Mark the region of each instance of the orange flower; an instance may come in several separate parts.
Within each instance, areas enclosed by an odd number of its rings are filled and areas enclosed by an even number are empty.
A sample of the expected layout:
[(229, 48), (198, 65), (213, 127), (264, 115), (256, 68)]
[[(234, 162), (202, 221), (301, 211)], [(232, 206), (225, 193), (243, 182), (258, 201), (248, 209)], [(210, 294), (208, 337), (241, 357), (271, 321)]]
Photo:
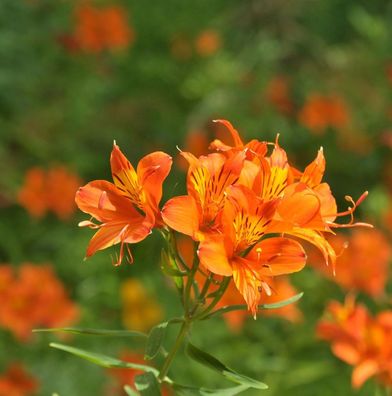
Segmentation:
[(210, 30), (205, 30), (201, 32), (195, 40), (195, 44), (196, 50), (199, 55), (204, 57), (212, 55), (217, 52), (217, 51), (221, 46), (221, 39), (219, 34), (217, 31), (209, 29)]
[(276, 76), (269, 82), (266, 88), (266, 97), (267, 101), (273, 105), (280, 113), (287, 115), (292, 113), (293, 109), (293, 103), (290, 97), (289, 87), (288, 83), (288, 79), (284, 76)]
[(38, 217), (42, 217), (48, 211), (52, 211), (61, 219), (68, 219), (74, 212), (76, 207), (74, 201), (74, 195), (81, 182), (80, 178), (63, 166), (57, 166), (46, 171), (41, 168), (32, 168), (26, 173), (25, 182), (18, 194), (18, 201), (29, 212), (31, 216)]
[(268, 227), (276, 210), (276, 202), (272, 201), (265, 203), (250, 190), (244, 187), (232, 187), (227, 190), (228, 198), (223, 209), (221, 217), (221, 232), (212, 233), (200, 242), (198, 254), (202, 265), (213, 273), (225, 276), (233, 276), (235, 284), (255, 317), (260, 297), (260, 290), (264, 290), (268, 296), (272, 294), (268, 281), (269, 277), (298, 271), (302, 269), (306, 261), (306, 256), (300, 244), (294, 240), (282, 237), (273, 237), (261, 240), (269, 232)]
[[(75, 198), (79, 209), (97, 219), (102, 224), (97, 224), (90, 221), (82, 221), (79, 226), (86, 226), (98, 230), (91, 240), (87, 250), (86, 257), (90, 257), (97, 251), (119, 243), (121, 244), (119, 257), (115, 265), (119, 265), (124, 255), (124, 244), (141, 242), (150, 234), (153, 228), (161, 226), (161, 220), (158, 206), (162, 195), (162, 185), (171, 168), (172, 160), (170, 156), (162, 152), (154, 152), (142, 158), (135, 170), (116, 144), (114, 144), (110, 160), (114, 184), (103, 180), (92, 181), (78, 190)], [(129, 249), (128, 250), (131, 260), (132, 258)]]
[(127, 47), (134, 41), (134, 33), (127, 21), (125, 10), (119, 6), (112, 6), (104, 8), (95, 8), (85, 1), (85, 4), (78, 6), (75, 11), (76, 19), (76, 26), (72, 37), (78, 48), (87, 52), (97, 53), (107, 49), (121, 50)]
[(358, 388), (362, 386), (365, 381), (371, 377), (377, 377), (379, 381), (388, 386), (392, 386), (392, 311), (384, 311), (380, 313), (375, 317), (372, 317), (364, 306), (360, 305), (356, 305), (353, 297), (348, 297), (344, 305), (342, 305), (335, 301), (331, 302), (327, 308), (327, 317), (319, 323), (317, 329), (317, 333), (320, 338), (331, 342), (332, 353), (340, 359), (349, 364), (354, 366), (352, 377), (352, 384), (354, 388)]
[(55, 276), (50, 266), (36, 266), (25, 262), (19, 269), (18, 276), (14, 275), (10, 266), (4, 265), (0, 266), (0, 296), (2, 300), (0, 307), (0, 326), (13, 332), (16, 337), (22, 341), (28, 341), (31, 336), (31, 330), (36, 327), (54, 327), (69, 324), (75, 321), (79, 315), (77, 306), (69, 300), (63, 285)]
[(38, 383), (36, 379), (30, 375), (20, 363), (14, 363), (9, 365), (6, 371), (0, 378), (0, 396), (26, 396), (34, 394), (38, 389)]
[(349, 119), (349, 113), (346, 105), (342, 99), (336, 96), (329, 97), (316, 94), (312, 94), (307, 100), (299, 114), (299, 122), (316, 134), (322, 134), (327, 127), (340, 128), (347, 126)]
[(162, 319), (163, 313), (162, 309), (158, 302), (149, 295), (141, 282), (135, 279), (128, 279), (121, 284), (121, 294), (123, 305), (123, 322), (125, 327), (132, 330), (145, 331), (149, 330), (153, 326), (157, 324)]
[(392, 252), (391, 248), (386, 238), (380, 231), (373, 229), (359, 229), (354, 231), (349, 238), (338, 235), (329, 238), (331, 244), (335, 251), (342, 253), (337, 257), (336, 275), (332, 276), (325, 266), (318, 262), (317, 257), (310, 261), (314, 266), (335, 281), (345, 289), (350, 290), (362, 291), (374, 297), (378, 297), (383, 294), (388, 276), (388, 267)]

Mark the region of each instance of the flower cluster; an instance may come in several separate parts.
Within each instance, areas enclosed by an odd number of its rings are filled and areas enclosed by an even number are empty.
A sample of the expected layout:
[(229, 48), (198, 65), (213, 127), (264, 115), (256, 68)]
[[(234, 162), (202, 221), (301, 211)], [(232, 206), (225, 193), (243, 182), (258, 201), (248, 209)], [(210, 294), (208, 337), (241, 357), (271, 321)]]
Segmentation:
[(67, 296), (63, 285), (57, 278), (49, 265), (37, 266), (29, 263), (25, 263), (19, 268), (17, 276), (14, 272), (12, 267), (8, 265), (0, 265), (0, 298), (1, 302), (0, 309), (0, 327), (8, 329), (21, 341), (28, 341), (31, 336), (31, 329), (42, 326), (51, 327), (66, 325), (74, 322), (78, 316), (78, 308)]
[(372, 317), (364, 306), (356, 303), (353, 297), (349, 296), (343, 305), (335, 301), (331, 302), (327, 308), (326, 317), (318, 325), (317, 332), (320, 338), (331, 342), (331, 347), (334, 354), (340, 359), (349, 364), (354, 366), (354, 370), (352, 376), (352, 381), (353, 387), (358, 388), (370, 377), (376, 377), (383, 383), (388, 386), (392, 386), (392, 311), (383, 311)]
[(18, 194), (18, 202), (34, 217), (42, 217), (46, 212), (51, 211), (57, 215), (61, 219), (67, 219), (73, 214), (76, 208), (74, 201), (74, 195), (81, 182), (79, 177), (63, 166), (55, 166), (46, 171), (42, 168), (36, 167), (29, 169), (26, 174), (24, 183)]
[[(124, 245), (138, 242), (146, 238), (154, 228), (169, 228), (192, 238), (197, 245), (197, 256), (202, 268), (211, 274), (231, 278), (255, 317), (262, 293), (272, 296), (271, 277), (292, 273), (301, 270), (306, 262), (306, 254), (298, 240), (308, 241), (317, 247), (322, 253), (326, 262), (334, 268), (337, 254), (324, 236), (334, 228), (368, 224), (354, 223), (352, 215), (358, 204), (367, 196), (365, 192), (356, 202), (347, 197), (352, 206), (346, 211), (338, 213), (336, 203), (328, 184), (322, 181), (326, 162), (321, 148), (315, 159), (302, 172), (290, 165), (285, 151), (278, 142), (270, 143), (254, 139), (247, 143), (243, 142), (239, 134), (227, 120), (217, 120), (227, 127), (232, 136), (233, 144), (229, 145), (217, 139), (209, 145), (213, 153), (196, 157), (190, 152), (180, 152), (189, 164), (187, 176), (187, 194), (171, 198), (160, 211), (158, 206), (162, 195), (162, 183), (170, 171), (171, 157), (161, 152), (152, 153), (143, 158), (135, 170), (115, 143), (111, 157), (111, 165), (114, 184), (100, 180), (91, 182), (80, 188), (76, 196), (76, 201), (80, 209), (96, 218), (100, 224), (88, 220), (79, 224), (98, 230), (92, 239), (87, 250), (87, 257), (99, 250), (120, 243), (120, 254), (116, 264), (120, 263), (124, 255)], [(336, 223), (336, 218), (351, 215), (351, 221), (344, 225)]]
[(19, 363), (10, 364), (5, 373), (0, 376), (0, 396), (26, 396), (30, 395), (35, 394), (38, 388), (38, 384), (37, 380), (30, 375), (25, 369), (23, 365)]

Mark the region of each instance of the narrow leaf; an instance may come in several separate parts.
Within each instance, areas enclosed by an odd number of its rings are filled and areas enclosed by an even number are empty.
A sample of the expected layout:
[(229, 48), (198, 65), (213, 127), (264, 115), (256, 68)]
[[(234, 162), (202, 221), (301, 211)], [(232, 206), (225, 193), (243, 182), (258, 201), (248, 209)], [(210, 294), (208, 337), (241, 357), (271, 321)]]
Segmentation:
[(259, 305), (259, 309), (275, 309), (280, 308), (285, 306), (296, 302), (301, 299), (304, 293), (302, 292), (301, 292), (289, 298), (275, 303), (265, 304)]
[(219, 389), (198, 388), (194, 387), (177, 384), (173, 382), (172, 386), (178, 395), (189, 396), (199, 395), (204, 396), (234, 396), (250, 388), (246, 385), (239, 385), (234, 387)]
[(64, 328), (57, 328), (33, 329), (32, 332), (46, 332), (50, 333), (55, 332), (63, 332), (81, 335), (107, 336), (116, 337), (147, 337), (147, 335), (141, 332), (136, 331), (120, 330), (101, 329), (79, 328), (68, 327)]
[(122, 361), (116, 358), (111, 357), (100, 353), (91, 352), (74, 347), (62, 344), (54, 343), (49, 343), (50, 346), (56, 349), (62, 350), (89, 361), (100, 366), (107, 368), (123, 368), (136, 369), (152, 373), (157, 376), (160, 373), (154, 368), (149, 366), (128, 362)]
[[(277, 309), (296, 302), (305, 294), (301, 292), (289, 298), (275, 303), (265, 304), (258, 305), (258, 310), (267, 309)], [(244, 304), (238, 305), (228, 305), (214, 311), (207, 315), (202, 317), (201, 320), (205, 320), (215, 316), (230, 312), (241, 310), (248, 310), (248, 306)]]
[(156, 377), (151, 373), (146, 373), (136, 376), (135, 383), (136, 388), (140, 393), (143, 396), (161, 396), (160, 387)]
[(167, 322), (163, 322), (153, 327), (150, 332), (146, 341), (146, 344), (144, 358), (148, 360), (154, 359), (159, 352), (165, 335), (166, 329), (169, 323)]
[(261, 382), (240, 374), (229, 368), (217, 359), (211, 355), (201, 350), (195, 346), (188, 342), (187, 347), (187, 352), (190, 357), (199, 363), (219, 373), (229, 380), (236, 383), (247, 386), (251, 388), (262, 389), (268, 389), (267, 385)]

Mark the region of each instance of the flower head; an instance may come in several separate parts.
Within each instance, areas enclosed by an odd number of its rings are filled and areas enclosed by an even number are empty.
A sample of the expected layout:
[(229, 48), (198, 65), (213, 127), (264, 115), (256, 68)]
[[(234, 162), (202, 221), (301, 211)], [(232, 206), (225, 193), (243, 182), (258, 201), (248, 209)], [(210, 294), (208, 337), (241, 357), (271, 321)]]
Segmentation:
[(142, 158), (135, 169), (120, 150), (118, 146), (114, 144), (110, 160), (112, 175), (114, 183), (101, 180), (92, 181), (78, 190), (75, 200), (80, 210), (89, 214), (101, 223), (97, 224), (90, 221), (84, 221), (78, 224), (82, 227), (86, 226), (98, 230), (91, 240), (85, 256), (89, 257), (97, 251), (119, 243), (121, 244), (119, 257), (115, 264), (120, 264), (124, 255), (124, 245), (130, 243), (136, 243), (145, 239), (151, 232), (154, 227), (160, 227), (162, 223), (158, 206), (162, 195), (162, 185), (171, 168), (172, 160), (170, 156), (162, 152), (154, 152)]
[(5, 373), (0, 376), (0, 396), (26, 396), (30, 395), (35, 394), (38, 389), (38, 381), (26, 371), (23, 365), (19, 363), (11, 363), (8, 367)]

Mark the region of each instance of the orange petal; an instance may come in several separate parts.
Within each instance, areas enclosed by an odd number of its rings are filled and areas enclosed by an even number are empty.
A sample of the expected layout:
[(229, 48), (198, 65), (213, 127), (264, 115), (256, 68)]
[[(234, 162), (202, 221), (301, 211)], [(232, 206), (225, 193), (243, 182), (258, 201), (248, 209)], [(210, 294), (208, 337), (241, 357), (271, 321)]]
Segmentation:
[(80, 210), (91, 215), (101, 222), (106, 222), (116, 220), (121, 220), (125, 222), (127, 218), (139, 215), (140, 216), (132, 204), (112, 183), (101, 180), (97, 180), (89, 183), (82, 187), (80, 187), (75, 196), (75, 200)]
[(247, 260), (253, 261), (260, 275), (265, 276), (274, 276), (292, 273), (299, 271), (305, 266), (306, 260), (306, 255), (301, 245), (296, 241), (288, 238), (278, 237), (266, 239), (257, 244), (246, 257)]
[(306, 184), (311, 188), (318, 186), (321, 182), (325, 169), (325, 159), (323, 153), (323, 148), (321, 147), (319, 151), (315, 160), (305, 168), (305, 170), (300, 180), (302, 182)]
[(320, 201), (321, 206), (320, 207), (320, 213), (324, 220), (328, 222), (332, 222), (336, 219), (337, 207), (336, 201), (332, 194), (330, 187), (327, 183), (323, 183), (314, 188), (314, 189)]
[(145, 239), (151, 232), (151, 228), (146, 225), (142, 216), (138, 217), (140, 218), (131, 219), (126, 223), (110, 223), (102, 225), (100, 229), (95, 233), (88, 246), (86, 256), (89, 257), (94, 254), (97, 250), (101, 250), (121, 242), (126, 243), (136, 243)]
[(304, 184), (293, 184), (286, 188), (285, 195), (277, 209), (281, 219), (285, 222), (291, 223), (295, 226), (316, 228), (324, 230), (325, 226), (320, 214), (321, 203), (317, 195), (311, 190), (306, 188)]
[(162, 196), (162, 185), (169, 173), (172, 165), (172, 157), (163, 152), (158, 151), (147, 155), (141, 159), (137, 167), (138, 178), (147, 196), (150, 205), (153, 210), (157, 210), (160, 201)]
[(295, 227), (288, 232), (289, 234), (300, 238), (306, 240), (311, 243), (319, 249), (323, 255), (327, 265), (331, 262), (333, 270), (335, 268), (336, 258), (336, 254), (333, 248), (324, 237), (324, 236), (316, 231), (309, 229)]
[(233, 139), (234, 143), (234, 147), (243, 147), (243, 143), (238, 132), (229, 121), (221, 119), (216, 119), (218, 120), (214, 120), (214, 122), (220, 123), (226, 126), (228, 129)]
[(140, 182), (139, 184), (137, 173), (132, 165), (124, 155), (121, 151), (119, 147), (114, 143), (113, 149), (111, 155), (110, 160), (112, 175), (114, 183), (118, 189), (124, 195), (130, 198), (131, 202), (137, 206), (143, 210), (145, 198), (143, 197)]
[(205, 238), (200, 242), (198, 251), (198, 255), (200, 260), (200, 264), (206, 268), (213, 273), (224, 276), (231, 276), (233, 271), (229, 262), (228, 255), (225, 245), (224, 236), (221, 234), (204, 234)]
[(170, 199), (164, 206), (161, 213), (164, 221), (168, 226), (177, 231), (195, 238), (196, 234), (199, 229), (199, 210), (193, 197), (187, 195), (185, 196), (180, 196)]
[(261, 284), (262, 282), (259, 277), (257, 272), (252, 267), (248, 265), (248, 261), (240, 257), (236, 257), (232, 261), (233, 280), (237, 288), (244, 298), (247, 304), (249, 309), (254, 317), (256, 316), (259, 301), (261, 296), (260, 291)]
[(332, 351), (338, 358), (351, 365), (356, 365), (358, 362), (360, 358), (360, 354), (358, 350), (352, 345), (346, 342), (336, 342), (332, 344)]
[(377, 362), (374, 360), (369, 359), (364, 361), (357, 366), (355, 368), (352, 374), (352, 383), (353, 387), (357, 389), (361, 387), (366, 380), (378, 373), (379, 369)]

